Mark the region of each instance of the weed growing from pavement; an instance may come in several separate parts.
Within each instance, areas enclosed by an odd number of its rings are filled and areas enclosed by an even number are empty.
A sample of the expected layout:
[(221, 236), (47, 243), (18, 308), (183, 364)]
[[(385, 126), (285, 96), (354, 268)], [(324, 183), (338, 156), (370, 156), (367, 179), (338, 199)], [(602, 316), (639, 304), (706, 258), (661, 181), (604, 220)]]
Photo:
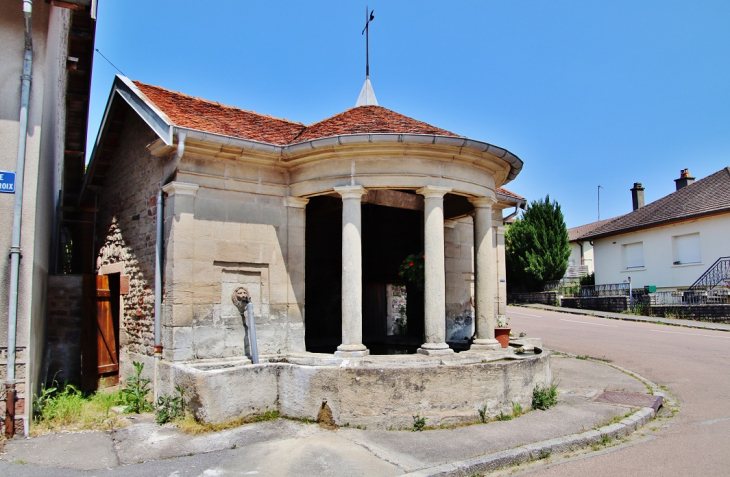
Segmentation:
[(418, 414), (412, 416), (413, 420), (413, 426), (412, 430), (415, 432), (419, 432), (424, 430), (426, 422), (426, 418), (422, 417)]
[(512, 402), (512, 417), (516, 418), (517, 417), (521, 416), (524, 412), (522, 407), (520, 403), (518, 402)]
[(532, 410), (546, 410), (557, 404), (557, 384), (552, 383), (548, 386), (536, 386), (533, 390), (533, 395)]
[(186, 434), (196, 435), (201, 434), (216, 432), (241, 426), (245, 424), (275, 420), (281, 417), (277, 411), (268, 411), (262, 414), (255, 414), (216, 424), (209, 424), (196, 421), (193, 416), (188, 415), (183, 419), (177, 422), (177, 426), (180, 431)]

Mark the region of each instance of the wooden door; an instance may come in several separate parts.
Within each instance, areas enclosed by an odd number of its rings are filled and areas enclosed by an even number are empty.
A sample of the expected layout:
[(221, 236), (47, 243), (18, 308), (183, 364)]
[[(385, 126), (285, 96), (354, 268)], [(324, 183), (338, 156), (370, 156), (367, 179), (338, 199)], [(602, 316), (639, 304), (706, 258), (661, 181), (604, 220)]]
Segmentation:
[(84, 275), (84, 344), (82, 350), (82, 384), (85, 389), (89, 390), (117, 384), (119, 380), (118, 343), (118, 299), (119, 293), (117, 280), (117, 290), (111, 290), (109, 275)]

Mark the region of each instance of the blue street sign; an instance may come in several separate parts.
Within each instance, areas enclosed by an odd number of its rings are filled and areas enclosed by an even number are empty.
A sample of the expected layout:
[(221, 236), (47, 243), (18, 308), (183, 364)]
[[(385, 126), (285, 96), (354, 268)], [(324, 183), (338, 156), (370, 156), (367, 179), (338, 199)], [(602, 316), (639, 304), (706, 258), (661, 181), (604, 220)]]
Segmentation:
[(0, 171), (0, 193), (15, 193), (15, 177), (16, 173), (7, 171)]

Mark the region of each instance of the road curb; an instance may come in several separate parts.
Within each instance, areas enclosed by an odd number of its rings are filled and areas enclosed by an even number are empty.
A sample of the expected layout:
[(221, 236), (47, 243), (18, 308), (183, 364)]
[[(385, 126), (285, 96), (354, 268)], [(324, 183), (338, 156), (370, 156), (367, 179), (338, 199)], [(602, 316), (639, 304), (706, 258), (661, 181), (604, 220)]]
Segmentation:
[[(715, 324), (707, 322), (697, 322), (695, 324), (687, 320), (680, 322), (666, 318), (654, 318), (628, 314), (619, 316), (605, 312), (594, 310), (582, 310), (571, 308), (564, 308), (538, 304), (511, 304), (511, 306), (557, 312), (581, 316), (589, 316), (620, 321), (624, 321), (648, 323), (660, 324), (686, 328), (714, 331), (730, 332), (730, 326), (721, 323)], [(714, 325), (723, 325), (722, 327)]]
[(581, 433), (525, 445), (516, 448), (467, 459), (425, 469), (402, 475), (409, 477), (444, 476), (469, 476), (476, 472), (487, 472), (540, 459), (549, 454), (573, 451), (592, 445), (601, 443), (606, 438), (615, 439), (623, 437), (646, 425), (654, 416), (654, 409), (650, 407), (645, 407), (617, 423)]
[[(524, 445), (516, 448), (492, 453), (468, 459), (432, 467), (402, 475), (406, 477), (448, 476), (470, 476), (475, 473), (488, 472), (515, 465), (537, 460), (543, 458), (549, 454), (573, 451), (592, 445), (600, 443), (606, 438), (615, 439), (623, 437), (646, 425), (656, 414), (652, 407), (644, 407), (619, 422), (584, 432)], [(652, 389), (652, 395), (665, 399), (665, 394), (657, 389), (660, 387), (651, 381), (636, 373), (620, 366), (589, 358), (588, 360), (611, 367), (627, 374), (639, 380)], [(577, 358), (575, 354), (560, 352), (570, 358)]]

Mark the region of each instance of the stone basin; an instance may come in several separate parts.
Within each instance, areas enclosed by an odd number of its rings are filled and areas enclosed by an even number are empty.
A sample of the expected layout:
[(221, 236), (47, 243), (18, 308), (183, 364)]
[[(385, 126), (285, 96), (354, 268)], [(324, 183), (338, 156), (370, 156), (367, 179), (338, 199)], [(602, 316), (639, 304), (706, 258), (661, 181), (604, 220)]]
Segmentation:
[(516, 354), (511, 347), (500, 351), (456, 353), (452, 355), (427, 356), (423, 355), (383, 355), (358, 358), (337, 358), (330, 354), (300, 353), (261, 356), (259, 364), (255, 365), (245, 358), (176, 362), (160, 361), (159, 370), (160, 394), (174, 394), (174, 385), (182, 385), (196, 419), (210, 423), (218, 423), (275, 410), (286, 417), (315, 420), (324, 402), (328, 406), (337, 425), (364, 426), (370, 428), (399, 429), (412, 427), (415, 414), (425, 418), (428, 426), (450, 425), (479, 420), (479, 410), (485, 407), (490, 416), (512, 412), (512, 402), (517, 402), (524, 408), (530, 408), (533, 388), (551, 383), (550, 352), (537, 347), (532, 353)]

